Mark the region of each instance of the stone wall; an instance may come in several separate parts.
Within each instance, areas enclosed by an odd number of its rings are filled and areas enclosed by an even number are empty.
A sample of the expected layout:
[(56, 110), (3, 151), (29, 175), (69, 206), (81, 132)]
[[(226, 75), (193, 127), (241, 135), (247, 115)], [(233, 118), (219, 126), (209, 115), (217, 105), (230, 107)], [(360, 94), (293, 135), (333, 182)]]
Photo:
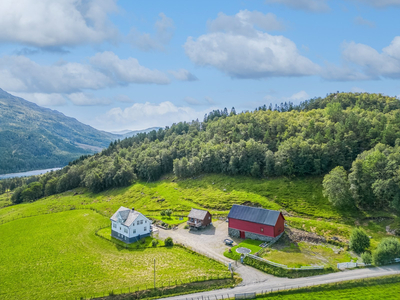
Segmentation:
[(129, 238), (113, 230), (111, 232), (111, 236), (128, 244), (130, 244), (136, 242), (141, 239), (147, 237), (151, 235), (150, 233), (146, 234), (144, 234)]
[[(274, 238), (275, 237), (270, 237), (254, 233), (250, 232), (245, 232), (245, 236), (246, 240), (247, 238), (255, 240), (260, 240), (266, 242), (270, 242), (274, 243), (275, 242), (280, 238), (283, 233), (283, 231), (281, 234)], [(228, 232), (229, 236), (239, 238), (240, 236), (240, 231), (236, 229), (230, 228), (228, 228)]]

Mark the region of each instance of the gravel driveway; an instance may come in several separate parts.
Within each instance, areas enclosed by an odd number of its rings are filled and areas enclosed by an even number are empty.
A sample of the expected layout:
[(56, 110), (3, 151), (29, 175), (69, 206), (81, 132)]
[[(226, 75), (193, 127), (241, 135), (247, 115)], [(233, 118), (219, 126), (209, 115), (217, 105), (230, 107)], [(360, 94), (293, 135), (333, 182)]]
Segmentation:
[(275, 277), (248, 266), (237, 264), (232, 260), (223, 256), (224, 251), (228, 248), (223, 241), (227, 238), (234, 240), (234, 245), (240, 243), (243, 239), (229, 237), (228, 232), (228, 223), (223, 221), (215, 221), (212, 226), (199, 230), (192, 230), (184, 229), (185, 224), (181, 224), (178, 229), (172, 230), (165, 230), (158, 227), (158, 232), (159, 238), (163, 239), (170, 237), (175, 241), (189, 247), (193, 250), (212, 257), (215, 259), (227, 264), (231, 262), (235, 272), (239, 274), (243, 280), (242, 285), (253, 283), (262, 282)]

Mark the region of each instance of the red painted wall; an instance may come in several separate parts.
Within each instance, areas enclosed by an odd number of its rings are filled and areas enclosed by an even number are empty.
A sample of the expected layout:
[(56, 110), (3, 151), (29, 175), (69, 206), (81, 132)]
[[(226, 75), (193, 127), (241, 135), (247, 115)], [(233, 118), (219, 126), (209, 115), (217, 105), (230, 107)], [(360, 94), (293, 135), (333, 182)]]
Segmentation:
[(284, 231), (284, 219), (281, 213), (279, 216), (275, 227), (246, 221), (229, 218), (229, 228), (237, 229), (238, 230), (243, 231), (250, 232), (271, 237), (275, 237), (277, 236)]

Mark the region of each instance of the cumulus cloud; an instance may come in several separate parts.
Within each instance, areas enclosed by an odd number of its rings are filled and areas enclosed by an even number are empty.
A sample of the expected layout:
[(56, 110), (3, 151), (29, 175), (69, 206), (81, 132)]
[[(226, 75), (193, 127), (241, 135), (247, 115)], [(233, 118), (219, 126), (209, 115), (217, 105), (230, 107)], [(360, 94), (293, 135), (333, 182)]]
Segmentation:
[(140, 65), (137, 59), (134, 58), (120, 59), (115, 53), (108, 51), (102, 53), (98, 53), (94, 56), (90, 58), (90, 63), (96, 67), (109, 77), (120, 84), (135, 83), (145, 83), (164, 84), (168, 84), (170, 81), (166, 74), (158, 70), (151, 70), (147, 68)]
[(216, 104), (216, 103), (213, 98), (212, 98), (208, 96), (206, 96), (205, 99), (207, 103), (212, 104)]
[(92, 124), (97, 128), (108, 130), (114, 130), (129, 129), (133, 130), (138, 129), (142, 129), (157, 126), (163, 127), (181, 121), (191, 121), (203, 117), (205, 113), (209, 112), (211, 108), (199, 111), (192, 109), (194, 108), (177, 106), (167, 100), (158, 104), (146, 102), (147, 103), (136, 103), (129, 107), (124, 109), (117, 107), (110, 110), (104, 115), (100, 116), (97, 120), (97, 124)]
[(268, 4), (282, 4), (294, 9), (299, 10), (301, 10), (313, 12), (325, 12), (330, 11), (330, 7), (328, 5), (326, 0), (266, 0), (267, 5)]
[(258, 12), (241, 11), (232, 17), (221, 14), (214, 20), (208, 22), (211, 32), (200, 36), (196, 39), (189, 36), (184, 46), (185, 52), (192, 62), (200, 66), (211, 66), (216, 68), (230, 76), (236, 78), (260, 78), (284, 76), (300, 76), (313, 75), (319, 73), (319, 66), (315, 64), (307, 58), (299, 54), (298, 50), (294, 42), (283, 36), (275, 36), (257, 29), (262, 27), (267, 29), (269, 17)]
[(254, 28), (255, 26), (265, 31), (283, 30), (285, 27), (281, 21), (279, 21), (275, 15), (271, 13), (264, 14), (260, 12), (256, 11), (241, 10), (240, 12), (233, 16), (228, 16), (223, 13), (219, 13), (217, 18), (208, 22), (208, 27), (211, 32), (231, 32), (240, 34), (245, 35), (253, 35), (256, 33)]
[(169, 71), (177, 80), (186, 81), (194, 81), (198, 80), (198, 78), (187, 70), (185, 69), (180, 69), (176, 71), (173, 70)]
[(400, 36), (396, 36), (389, 46), (382, 49), (382, 52), (379, 52), (373, 48), (367, 45), (353, 42), (347, 43), (343, 43), (343, 49), (342, 54), (343, 66), (340, 67), (332, 65), (328, 65), (323, 75), (326, 79), (341, 80), (356, 80), (379, 79), (382, 77), (389, 78), (400, 78)]
[(53, 93), (48, 94), (42, 93), (12, 93), (16, 96), (37, 104), (41, 106), (61, 106), (66, 104), (67, 102), (66, 98), (61, 94)]
[(372, 28), (376, 27), (375, 26), (375, 22), (370, 21), (361, 17), (362, 16), (357, 16), (359, 17), (355, 17), (354, 22), (354, 23), (358, 25), (365, 26)]
[(374, 7), (381, 8), (383, 8), (393, 6), (400, 6), (400, 0), (352, 0), (354, 1), (361, 2), (359, 3), (370, 5)]
[(290, 101), (298, 102), (310, 99), (310, 97), (308, 93), (303, 90), (303, 91), (298, 92), (289, 97), (288, 98), (289, 102)]
[(118, 31), (109, 20), (108, 15), (113, 12), (117, 11), (116, 0), (89, 0), (85, 1), (63, 0), (43, 0), (39, 1), (23, 0), (1, 0), (0, 5), (0, 42), (9, 42), (23, 44), (38, 47), (53, 47), (72, 46), (80, 44), (93, 43), (99, 43), (104, 41), (113, 39), (118, 35)]
[(137, 48), (143, 51), (159, 50), (164, 51), (165, 47), (170, 41), (174, 33), (174, 23), (172, 19), (167, 17), (164, 13), (160, 13), (159, 18), (154, 25), (156, 33), (152, 35), (148, 33), (143, 33), (139, 32), (136, 28), (132, 28), (128, 35), (128, 39), (133, 47)]
[(201, 105), (201, 102), (194, 98), (190, 97), (186, 97), (185, 96), (184, 101), (187, 103), (191, 105)]
[(16, 92), (56, 93), (70, 93), (79, 91), (82, 89), (98, 89), (113, 85), (113, 81), (108, 76), (88, 65), (76, 63), (60, 61), (51, 65), (41, 65), (23, 56), (4, 56), (0, 58), (0, 82), (5, 90)]
[(195, 39), (189, 37), (184, 46), (187, 56), (196, 64), (200, 66), (212, 66), (227, 74), (232, 77), (239, 78), (259, 78), (285, 76), (300, 76), (313, 75), (319, 72), (319, 67), (306, 57), (300, 55), (296, 46), (292, 41), (282, 36), (275, 36), (258, 31), (254, 36), (250, 37), (232, 33), (216, 32), (203, 35)]
[(80, 93), (74, 93), (70, 94), (67, 96), (70, 101), (74, 104), (78, 106), (83, 106), (106, 105), (111, 104), (112, 100), (108, 98), (100, 98), (88, 93), (78, 92)]

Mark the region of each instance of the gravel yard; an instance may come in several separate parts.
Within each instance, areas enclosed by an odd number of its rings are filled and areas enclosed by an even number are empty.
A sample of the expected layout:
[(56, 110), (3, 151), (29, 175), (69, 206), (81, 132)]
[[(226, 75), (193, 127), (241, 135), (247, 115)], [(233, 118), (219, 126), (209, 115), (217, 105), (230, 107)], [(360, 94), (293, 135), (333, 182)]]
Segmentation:
[(242, 285), (246, 284), (266, 281), (267, 280), (275, 277), (271, 276), (253, 268), (239, 264), (237, 265), (230, 259), (223, 255), (224, 251), (230, 246), (225, 246), (224, 239), (228, 238), (234, 240), (233, 247), (242, 241), (242, 239), (229, 237), (228, 232), (228, 223), (223, 221), (215, 221), (212, 225), (204, 229), (198, 230), (194, 230), (184, 229), (185, 224), (179, 225), (178, 229), (172, 230), (165, 230), (158, 227), (158, 232), (159, 238), (163, 239), (170, 237), (176, 242), (181, 243), (195, 251), (205, 254), (225, 263), (231, 262), (235, 270), (243, 279)]

